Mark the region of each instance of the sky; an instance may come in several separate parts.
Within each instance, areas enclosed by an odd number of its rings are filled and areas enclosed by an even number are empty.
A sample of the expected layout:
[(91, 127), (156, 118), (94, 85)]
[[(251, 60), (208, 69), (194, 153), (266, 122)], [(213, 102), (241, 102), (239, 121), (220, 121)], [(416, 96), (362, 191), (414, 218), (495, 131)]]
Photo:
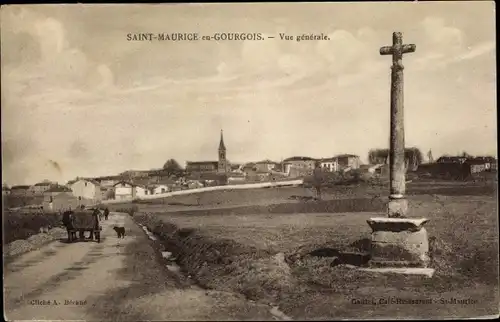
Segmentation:
[[(180, 4), (104, 5), (31, 5), (1, 7), (1, 108), (2, 178), (6, 184), (31, 184), (46, 179), (63, 182), (79, 176), (109, 175), (132, 169), (161, 168), (167, 159), (174, 158), (179, 162), (216, 160), (220, 134), (223, 128), (228, 159), (234, 163), (268, 159), (279, 160), (292, 156), (329, 157), (343, 153), (358, 154), (365, 163), (371, 148), (387, 148), (389, 143), (390, 79), (391, 57), (379, 55), (379, 47), (391, 44), (393, 31), (403, 32), (403, 42), (417, 45), (414, 53), (404, 55), (405, 142), (407, 147), (419, 147), (425, 155), (431, 148), (434, 157), (461, 152), (496, 155), (496, 106), (495, 23), (493, 2), (450, 2), (368, 3)], [(159, 33), (197, 32), (201, 35), (232, 32), (257, 33), (276, 38), (259, 41), (127, 41), (127, 33)], [(326, 34), (330, 40), (294, 41), (280, 40), (279, 32), (294, 36), (304, 34)]]

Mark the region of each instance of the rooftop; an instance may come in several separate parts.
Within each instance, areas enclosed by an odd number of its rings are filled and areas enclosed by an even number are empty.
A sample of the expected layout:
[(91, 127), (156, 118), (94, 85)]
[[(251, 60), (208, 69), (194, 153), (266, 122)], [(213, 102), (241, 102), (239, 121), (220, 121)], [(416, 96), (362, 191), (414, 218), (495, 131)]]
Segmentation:
[(122, 184), (126, 184), (131, 186), (135, 186), (137, 185), (133, 183), (128, 181), (126, 181), (122, 180), (118, 182), (113, 185), (114, 186), (116, 186)]
[(192, 165), (209, 164), (217, 164), (218, 166), (218, 161), (186, 161), (187, 165)]
[(77, 178), (79, 179), (74, 179), (67, 182), (68, 185), (71, 185), (79, 181), (86, 181), (91, 183), (95, 185), (100, 185), (100, 183), (96, 180), (92, 178)]
[(159, 181), (152, 184), (156, 185), (168, 185), (175, 184), (175, 180), (171, 179), (164, 179)]
[(50, 182), (39, 182), (41, 183), (37, 183), (33, 186), (50, 186), (53, 184)]
[(298, 156), (294, 156), (289, 158), (288, 158), (284, 160), (284, 162), (291, 161), (315, 161), (315, 159), (310, 157)]
[(55, 186), (45, 191), (46, 192), (48, 193), (53, 192), (72, 192), (72, 190), (67, 187), (61, 186)]
[(254, 164), (278, 164), (278, 162), (272, 161), (268, 159), (260, 161), (259, 161)]
[(19, 185), (15, 186), (13, 186), (12, 185), (11, 190), (17, 190), (28, 189), (31, 187), (28, 185)]
[(356, 158), (360, 157), (359, 156), (351, 154), (338, 154), (340, 155), (336, 155), (335, 158), (344, 158), (348, 157), (349, 159), (349, 157), (354, 158), (352, 157)]
[(97, 181), (106, 180), (119, 180), (123, 179), (122, 176), (118, 175), (113, 175), (115, 176), (107, 176), (97, 177), (93, 179)]

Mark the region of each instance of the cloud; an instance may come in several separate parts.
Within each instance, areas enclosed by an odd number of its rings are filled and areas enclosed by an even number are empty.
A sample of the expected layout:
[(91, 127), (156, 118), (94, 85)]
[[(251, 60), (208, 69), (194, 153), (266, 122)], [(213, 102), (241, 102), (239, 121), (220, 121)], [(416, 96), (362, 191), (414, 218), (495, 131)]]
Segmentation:
[(430, 50), (446, 53), (454, 53), (464, 47), (464, 37), (463, 33), (460, 29), (449, 26), (447, 26), (443, 18), (435, 17), (426, 17), (421, 23), (424, 33), (427, 45), (428, 45)]
[(421, 56), (414, 60), (415, 67), (421, 70), (430, 69), (443, 68), (449, 64), (477, 58), (483, 55), (490, 53), (495, 50), (495, 43), (491, 41), (486, 41), (478, 44), (466, 45), (464, 33), (460, 29), (449, 26), (447, 26), (443, 18), (433, 17), (426, 17), (420, 24), (424, 32), (417, 46), (417, 53)]
[[(28, 34), (31, 41), (35, 43), (40, 53), (39, 57), (35, 58), (26, 65), (20, 66), (4, 65), (7, 75), (7, 82), (13, 80), (26, 91), (35, 93), (45, 92), (50, 89), (55, 92), (59, 89), (57, 96), (70, 88), (95, 90), (103, 87), (107, 88), (113, 85), (113, 74), (109, 67), (102, 63), (92, 60), (79, 48), (71, 46), (66, 37), (66, 32), (62, 23), (56, 19), (27, 9), (22, 8), (17, 12), (10, 10), (2, 10), (2, 17), (7, 21), (1, 25), (6, 26), (8, 32), (15, 34)], [(6, 51), (8, 55), (16, 55), (16, 51), (22, 50), (22, 48), (9, 46), (1, 51)], [(29, 88), (24, 86), (29, 82)]]
[(496, 47), (494, 42), (491, 42), (487, 41), (489, 42), (484, 42), (477, 45), (473, 47), (469, 47), (468, 46), (467, 51), (465, 51), (453, 58), (449, 60), (450, 64), (452, 62), (459, 62), (465, 60), (473, 59), (478, 57), (489, 53), (494, 52)]

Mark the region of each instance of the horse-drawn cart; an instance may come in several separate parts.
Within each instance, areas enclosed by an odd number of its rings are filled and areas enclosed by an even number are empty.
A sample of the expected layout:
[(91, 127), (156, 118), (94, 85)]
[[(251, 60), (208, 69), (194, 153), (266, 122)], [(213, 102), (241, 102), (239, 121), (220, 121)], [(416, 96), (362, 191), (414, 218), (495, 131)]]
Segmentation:
[[(66, 220), (66, 226), (68, 234), (68, 241), (71, 242), (75, 241), (76, 239), (83, 240), (85, 239), (85, 232), (90, 232), (89, 240), (96, 240), (99, 244), (100, 240), (100, 233), (102, 229), (99, 223), (99, 214), (95, 211), (90, 211), (82, 210), (80, 211), (76, 211), (71, 213)], [(79, 235), (77, 239), (76, 234), (78, 232)]]

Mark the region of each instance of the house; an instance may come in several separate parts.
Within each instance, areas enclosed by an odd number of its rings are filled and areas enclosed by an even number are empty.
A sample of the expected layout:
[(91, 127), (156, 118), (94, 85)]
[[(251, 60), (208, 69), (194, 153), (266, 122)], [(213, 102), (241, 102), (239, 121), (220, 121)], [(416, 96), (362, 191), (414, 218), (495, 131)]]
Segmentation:
[(44, 192), (43, 191), (43, 196), (46, 197), (53, 197), (59, 194), (64, 193), (68, 193), (72, 194), (72, 190), (70, 188), (63, 186), (54, 186), (52, 187)]
[(138, 185), (127, 181), (120, 181), (114, 185), (115, 197), (116, 200), (128, 200), (147, 195), (148, 190), (146, 186), (142, 185)]
[(473, 159), (469, 159), (463, 163), (470, 166), (470, 172), (471, 174), (483, 172), (489, 170), (490, 166), (490, 164), (485, 160), (481, 158), (475, 158)]
[(296, 172), (302, 172), (310, 170), (312, 171), (315, 167), (316, 162), (317, 160), (313, 158), (300, 156), (294, 156), (283, 160), (284, 170), (284, 172), (290, 175), (291, 173), (291, 169), (294, 168), (299, 171)]
[(45, 191), (49, 190), (54, 184), (48, 181), (44, 181), (44, 182), (37, 183), (34, 185), (30, 187), (30, 189), (31, 195), (36, 196), (41, 196), (43, 195)]
[(6, 186), (2, 186), (2, 194), (3, 196), (10, 195), (11, 191), (11, 189), (10, 188)]
[(110, 187), (106, 186), (101, 186), (100, 188), (101, 196), (101, 200), (107, 200), (114, 199), (114, 191), (115, 191), (113, 186)]
[(217, 172), (218, 166), (218, 162), (216, 161), (207, 161), (189, 162), (190, 161), (186, 162), (186, 172), (191, 173), (200, 173), (213, 172)]
[(66, 192), (61, 192), (56, 195), (48, 195), (44, 196), (44, 199), (42, 204), (44, 212), (57, 212), (69, 210), (73, 210), (77, 208), (82, 204), (86, 204), (77, 199), (72, 193), (65, 191)]
[(255, 169), (258, 171), (264, 172), (267, 171), (271, 171), (278, 167), (279, 165), (279, 164), (270, 160), (264, 160), (255, 163)]
[(120, 179), (121, 178), (125, 178), (130, 180), (136, 178), (146, 178), (149, 176), (150, 170), (129, 170), (119, 174)]
[(172, 172), (164, 169), (152, 169), (154, 170), (150, 170), (147, 178), (149, 179), (148, 183), (153, 184), (157, 183), (162, 180), (173, 177)]
[(228, 179), (227, 177), (228, 184), (232, 184), (241, 183), (246, 181), (246, 173), (232, 172), (228, 174)]
[(171, 191), (171, 186), (164, 184), (160, 184), (152, 186), (152, 193), (150, 194), (159, 194), (166, 193)]
[(339, 166), (338, 159), (336, 158), (325, 158), (319, 160), (320, 164), (320, 167), (326, 171), (331, 172), (335, 172), (339, 171)]
[(286, 165), (291, 165), (310, 169), (314, 169), (317, 160), (313, 158), (300, 156), (293, 156), (282, 161)]
[(240, 169), (241, 173), (250, 173), (256, 171), (257, 171), (256, 164), (252, 162), (248, 162), (250, 163), (246, 163), (242, 165), (241, 164), (239, 171)]
[(101, 187), (97, 181), (90, 179), (79, 179), (71, 184), (70, 187), (72, 191), (74, 196), (87, 205), (88, 204), (96, 204), (102, 200)]
[(472, 159), (470, 160), (474, 163), (477, 164), (481, 164), (481, 163), (485, 165), (485, 167), (484, 171), (491, 171), (492, 169), (496, 169), (496, 159), (492, 157), (484, 157), (479, 156)]
[(10, 190), (10, 194), (13, 196), (17, 196), (24, 197), (28, 196), (31, 194), (29, 185), (19, 185), (15, 186), (12, 186)]
[(159, 180), (155, 183), (148, 185), (148, 187), (146, 191), (147, 194), (157, 194), (166, 193), (172, 191), (173, 187), (174, 185), (175, 187), (175, 181), (172, 179), (168, 178), (164, 178), (160, 180)]
[(227, 184), (228, 176), (227, 174), (217, 173), (192, 173), (185, 178), (185, 180), (180, 180), (177, 185), (184, 185), (188, 183), (190, 181), (198, 181), (202, 183), (210, 183), (210, 185), (223, 185)]
[(142, 185), (135, 185), (134, 190), (134, 194), (133, 198), (139, 198), (145, 196), (146, 194), (147, 189), (146, 186)]
[(135, 189), (134, 184), (124, 181), (120, 181), (114, 185), (115, 193), (115, 200), (133, 199), (135, 196)]
[(237, 171), (241, 168), (242, 164), (240, 164), (232, 163), (230, 166), (230, 170), (233, 171)]
[(120, 181), (123, 180), (123, 177), (119, 176), (106, 176), (102, 177), (98, 177), (93, 180), (97, 181), (100, 185), (102, 187), (104, 187), (108, 188), (109, 187), (113, 187), (114, 185), (115, 184)]
[(338, 162), (339, 169), (344, 169), (348, 168), (353, 169), (359, 169), (359, 168), (361, 164), (360, 157), (356, 155), (350, 154), (341, 154), (334, 157), (338, 160)]
[(150, 184), (150, 179), (148, 178), (135, 178), (137, 179), (130, 180), (128, 181), (136, 185), (143, 186), (145, 187), (146, 186)]
[(188, 189), (195, 189), (204, 187), (204, 185), (201, 181), (197, 180), (191, 180), (187, 182)]
[(248, 173), (246, 176), (245, 180), (248, 182), (256, 182), (271, 181), (272, 175), (272, 173), (268, 171), (254, 171), (256, 172)]
[(360, 165), (360, 168), (361, 172), (365, 172), (373, 174), (375, 173), (379, 174), (383, 174), (385, 170), (389, 168), (388, 165), (384, 164), (367, 164), (365, 165)]
[(457, 163), (462, 164), (466, 162), (467, 161), (467, 157), (455, 156), (443, 156), (439, 158), (438, 157), (437, 163)]
[(490, 158), (489, 156), (490, 164), (490, 170), (497, 171), (497, 159), (492, 157)]

